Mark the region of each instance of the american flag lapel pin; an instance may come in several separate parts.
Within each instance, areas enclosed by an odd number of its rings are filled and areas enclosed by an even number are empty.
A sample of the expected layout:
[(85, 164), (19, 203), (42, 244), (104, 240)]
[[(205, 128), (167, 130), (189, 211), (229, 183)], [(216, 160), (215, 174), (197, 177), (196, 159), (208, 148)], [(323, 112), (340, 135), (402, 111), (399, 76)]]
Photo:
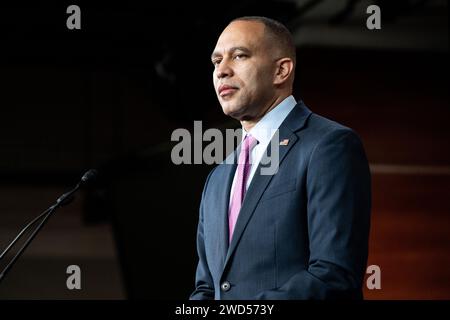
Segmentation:
[(289, 141), (289, 139), (282, 139), (284, 140), (280, 141), (279, 145), (281, 146), (285, 146), (288, 145)]

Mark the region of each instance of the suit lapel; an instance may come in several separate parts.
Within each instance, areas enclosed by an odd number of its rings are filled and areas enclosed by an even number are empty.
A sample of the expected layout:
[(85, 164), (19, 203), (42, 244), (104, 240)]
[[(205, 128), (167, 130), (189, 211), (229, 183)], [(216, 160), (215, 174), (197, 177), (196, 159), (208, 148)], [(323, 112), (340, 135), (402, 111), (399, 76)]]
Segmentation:
[(219, 248), (221, 256), (221, 260), (224, 265), (225, 259), (228, 250), (229, 242), (228, 213), (229, 207), (230, 191), (237, 165), (236, 157), (238, 149), (228, 156), (231, 157), (235, 160), (230, 160), (227, 158), (224, 165), (225, 167), (223, 173), (223, 186), (222, 191), (218, 199), (219, 203), (218, 206), (220, 209), (219, 216), (218, 229), (218, 236), (220, 236), (219, 243)]
[[(235, 250), (248, 223), (255, 210), (257, 205), (273, 176), (274, 175), (261, 175), (262, 163), (269, 163), (262, 160), (258, 167), (247, 191), (235, 227), (232, 240), (226, 254), (224, 269)], [(298, 140), (298, 138), (295, 132), (303, 127), (307, 118), (311, 113), (301, 101), (297, 105), (291, 112), (279, 128), (279, 134), (277, 138), (276, 134), (268, 146), (267, 151), (264, 157), (270, 157), (272, 143), (279, 149), (279, 165), (280, 167), (285, 157)], [(279, 145), (285, 138), (289, 141), (287, 145)], [(227, 194), (229, 198), (231, 183), (230, 183)], [(226, 243), (228, 243), (228, 227), (226, 233), (227, 236)], [(230, 179), (232, 180), (236, 166)], [(226, 217), (228, 210), (227, 205)]]
[[(235, 227), (232, 240), (229, 247), (225, 261), (225, 265), (233, 253), (244, 231), (246, 226), (250, 219), (257, 205), (267, 186), (274, 175), (261, 175), (260, 171), (262, 167), (260, 163), (246, 193)], [(280, 146), (279, 153), (279, 165), (281, 165), (282, 161), (289, 151), (297, 141), (296, 135), (291, 132), (286, 136), (286, 132), (282, 133), (283, 130), (280, 127), (280, 139), (289, 139), (289, 144), (286, 146)], [(268, 154), (264, 157), (270, 157), (271, 148), (271, 144), (275, 143), (278, 147), (279, 141), (272, 140), (268, 147)]]

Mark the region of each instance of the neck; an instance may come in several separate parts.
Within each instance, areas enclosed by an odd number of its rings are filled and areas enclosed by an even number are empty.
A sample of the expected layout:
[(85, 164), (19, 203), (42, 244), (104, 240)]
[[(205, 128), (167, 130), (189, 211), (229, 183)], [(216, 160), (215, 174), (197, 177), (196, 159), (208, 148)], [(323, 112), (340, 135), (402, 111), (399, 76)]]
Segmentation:
[(242, 127), (244, 128), (246, 132), (250, 131), (263, 117), (277, 106), (286, 98), (291, 94), (289, 93), (290, 94), (282, 95), (276, 97), (263, 109), (261, 111), (257, 116), (247, 120), (242, 120), (241, 123)]

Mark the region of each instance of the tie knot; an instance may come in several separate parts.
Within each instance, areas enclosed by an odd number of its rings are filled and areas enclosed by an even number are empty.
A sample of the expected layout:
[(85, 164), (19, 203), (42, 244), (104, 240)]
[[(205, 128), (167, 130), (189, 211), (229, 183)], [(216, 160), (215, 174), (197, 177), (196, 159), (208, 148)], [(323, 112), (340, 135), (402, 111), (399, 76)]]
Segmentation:
[(258, 140), (251, 135), (249, 133), (244, 139), (243, 148), (245, 151), (253, 149), (253, 147), (257, 144)]

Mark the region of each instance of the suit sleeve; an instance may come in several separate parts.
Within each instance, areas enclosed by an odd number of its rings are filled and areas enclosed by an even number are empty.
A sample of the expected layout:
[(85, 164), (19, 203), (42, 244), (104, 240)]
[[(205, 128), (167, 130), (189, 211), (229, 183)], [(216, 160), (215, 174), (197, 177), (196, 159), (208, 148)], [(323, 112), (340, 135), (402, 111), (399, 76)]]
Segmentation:
[(255, 298), (259, 299), (323, 299), (362, 298), (362, 286), (368, 255), (368, 241), (370, 225), (371, 195), (371, 186), (369, 166), (362, 144), (358, 136), (349, 129), (340, 129), (325, 135), (315, 147), (311, 154), (307, 170), (307, 211), (309, 244), (310, 254), (308, 268), (295, 273), (288, 281), (276, 289), (263, 292)]
[(204, 215), (203, 204), (209, 178), (212, 174), (212, 172), (208, 175), (202, 195), (199, 213), (199, 219), (197, 231), (197, 250), (199, 259), (196, 271), (195, 280), (195, 289), (191, 294), (189, 300), (214, 300), (214, 286), (207, 262), (205, 251), (204, 240), (204, 231), (203, 227), (204, 223)]

